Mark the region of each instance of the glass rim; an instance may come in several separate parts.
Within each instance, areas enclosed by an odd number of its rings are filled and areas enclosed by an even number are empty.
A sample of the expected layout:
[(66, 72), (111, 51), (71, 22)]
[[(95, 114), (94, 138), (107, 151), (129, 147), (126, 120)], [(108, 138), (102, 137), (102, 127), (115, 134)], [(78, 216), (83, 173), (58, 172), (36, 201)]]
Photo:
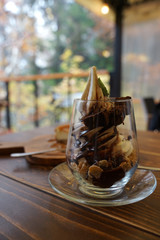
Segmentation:
[(128, 96), (126, 97), (106, 97), (105, 99), (101, 100), (83, 100), (79, 98), (75, 99), (74, 98), (74, 102), (78, 101), (87, 102), (131, 102), (132, 100), (132, 98)]

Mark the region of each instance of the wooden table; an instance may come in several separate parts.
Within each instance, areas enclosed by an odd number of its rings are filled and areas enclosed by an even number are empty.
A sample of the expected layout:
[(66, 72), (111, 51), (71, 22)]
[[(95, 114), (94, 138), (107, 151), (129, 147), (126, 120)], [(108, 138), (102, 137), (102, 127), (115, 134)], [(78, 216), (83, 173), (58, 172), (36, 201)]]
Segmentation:
[[(44, 167), (29, 165), (24, 158), (11, 158), (7, 155), (0, 154), (0, 240), (62, 240), (60, 239), (70, 240), (74, 239), (79, 240), (90, 240), (112, 239), (110, 240), (125, 239), (129, 240), (136, 239), (160, 239), (160, 172), (154, 172), (157, 179), (157, 187), (153, 194), (141, 201), (133, 204), (117, 207), (94, 207), (71, 202), (65, 199), (53, 190), (48, 183), (48, 175), (52, 167)], [(146, 132), (138, 132), (138, 136), (140, 152), (140, 161), (142, 165), (160, 167), (160, 133)], [(52, 128), (40, 128), (32, 131), (4, 135), (0, 137), (0, 143), (6, 141), (28, 141), (34, 136), (53, 132)]]

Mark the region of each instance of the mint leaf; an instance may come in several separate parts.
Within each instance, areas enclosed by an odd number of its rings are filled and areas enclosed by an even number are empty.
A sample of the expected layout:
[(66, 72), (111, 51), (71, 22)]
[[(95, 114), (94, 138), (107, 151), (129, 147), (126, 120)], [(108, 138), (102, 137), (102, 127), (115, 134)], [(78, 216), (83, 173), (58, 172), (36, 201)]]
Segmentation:
[(99, 77), (98, 79), (98, 83), (100, 88), (102, 89), (103, 95), (108, 97), (109, 95), (108, 91), (104, 84), (103, 83)]

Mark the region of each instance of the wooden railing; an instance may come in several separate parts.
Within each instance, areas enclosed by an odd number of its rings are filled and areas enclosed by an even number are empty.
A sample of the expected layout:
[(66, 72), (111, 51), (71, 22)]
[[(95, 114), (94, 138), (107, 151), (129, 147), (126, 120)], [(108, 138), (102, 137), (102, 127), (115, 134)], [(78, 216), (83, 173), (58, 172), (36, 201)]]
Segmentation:
[[(83, 77), (88, 77), (89, 74), (88, 71), (82, 71), (84, 72), (70, 73), (54, 73), (42, 75), (32, 75), (16, 76), (1, 77), (0, 75), (0, 81), (6, 82), (17, 81), (32, 81), (30, 80), (36, 81), (41, 79), (42, 80), (56, 79), (71, 78), (76, 77), (74, 78)], [(96, 72), (98, 73), (96, 74), (100, 75), (109, 74), (109, 72), (105, 70), (100, 70)]]
[[(38, 109), (37, 98), (38, 100), (38, 86), (37, 81), (42, 80), (42, 81), (49, 80), (62, 79), (67, 78), (68, 80), (68, 94), (70, 91), (70, 79), (73, 78), (82, 78), (80, 77), (87, 78), (89, 74), (89, 72), (87, 71), (71, 73), (54, 73), (42, 75), (35, 75), (17, 76), (11, 76), (1, 77), (0, 75), (0, 81), (5, 83), (6, 89), (6, 97), (5, 101), (7, 102), (6, 109), (6, 118), (7, 128), (10, 129), (11, 129), (11, 120), (10, 115), (11, 117), (10, 110), (10, 93), (9, 88), (10, 82), (16, 81), (17, 82), (29, 81), (33, 81), (34, 85), (34, 92), (35, 100), (34, 105), (35, 111), (34, 124), (35, 126), (39, 126)], [(98, 73), (98, 75), (109, 75), (108, 71), (104, 70), (100, 70), (96, 73)]]

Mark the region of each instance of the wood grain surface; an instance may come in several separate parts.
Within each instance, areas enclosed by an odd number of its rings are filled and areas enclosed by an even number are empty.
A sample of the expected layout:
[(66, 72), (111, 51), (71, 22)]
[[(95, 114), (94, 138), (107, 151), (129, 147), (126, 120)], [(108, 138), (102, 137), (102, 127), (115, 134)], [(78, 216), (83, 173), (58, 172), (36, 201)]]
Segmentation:
[(10, 239), (17, 240), (24, 239), (22, 240), (34, 239), (38, 240), (63, 239), (68, 240), (76, 238), (76, 240), (89, 239), (93, 240), (96, 239), (109, 239), (113, 240), (120, 239), (154, 239), (158, 239), (158, 236), (155, 235), (143, 230), (139, 227), (132, 227), (131, 224), (122, 222), (119, 218), (115, 219), (108, 215), (108, 216), (94, 210), (85, 206), (79, 206), (68, 201), (62, 200), (62, 199), (45, 193), (36, 189), (27, 186), (0, 175), (0, 211), (1, 215), (0, 226), (0, 239), (3, 240)]
[(24, 152), (29, 153), (27, 152), (31, 152), (40, 151), (44, 149), (45, 150), (53, 148), (56, 148), (57, 150), (40, 154), (31, 155), (26, 157), (26, 160), (31, 163), (33, 164), (40, 165), (45, 165), (54, 166), (65, 161), (66, 160), (65, 149), (65, 145), (60, 143), (56, 141), (55, 136), (50, 134), (51, 135), (45, 135), (39, 136), (34, 138), (26, 144), (25, 143)]
[(39, 165), (47, 165), (54, 166), (65, 161), (66, 160), (65, 151), (65, 145), (60, 143), (56, 141), (55, 135), (53, 133), (51, 134), (38, 136), (28, 141), (24, 142), (5, 142), (0, 143), (0, 153), (2, 154), (9, 155), (10, 153), (21, 152), (29, 153), (32, 152), (36, 152), (53, 148), (56, 148), (56, 150), (49, 152), (48, 152), (41, 154), (37, 154), (31, 155), (26, 157), (26, 159), (29, 163)]
[[(11, 158), (6, 155), (0, 155), (0, 215), (0, 240), (13, 239), (44, 239), (48, 240), (53, 239), (73, 239), (75, 235), (77, 239), (153, 239), (160, 239), (160, 172), (154, 172), (157, 179), (157, 187), (153, 194), (141, 201), (133, 204), (119, 207), (93, 207), (72, 203), (53, 191), (48, 182), (48, 175), (52, 168), (51, 166), (37, 166), (29, 164), (24, 158)], [(160, 167), (160, 134), (151, 132), (138, 132), (138, 137), (140, 157), (140, 163), (147, 166), (155, 166)], [(20, 136), (25, 141), (33, 138), (33, 130), (32, 133), (27, 132), (0, 137), (0, 141), (5, 141), (9, 139), (15, 141), (19, 141)], [(38, 129), (34, 131), (34, 136), (40, 136), (44, 133), (51, 132), (50, 128)]]

